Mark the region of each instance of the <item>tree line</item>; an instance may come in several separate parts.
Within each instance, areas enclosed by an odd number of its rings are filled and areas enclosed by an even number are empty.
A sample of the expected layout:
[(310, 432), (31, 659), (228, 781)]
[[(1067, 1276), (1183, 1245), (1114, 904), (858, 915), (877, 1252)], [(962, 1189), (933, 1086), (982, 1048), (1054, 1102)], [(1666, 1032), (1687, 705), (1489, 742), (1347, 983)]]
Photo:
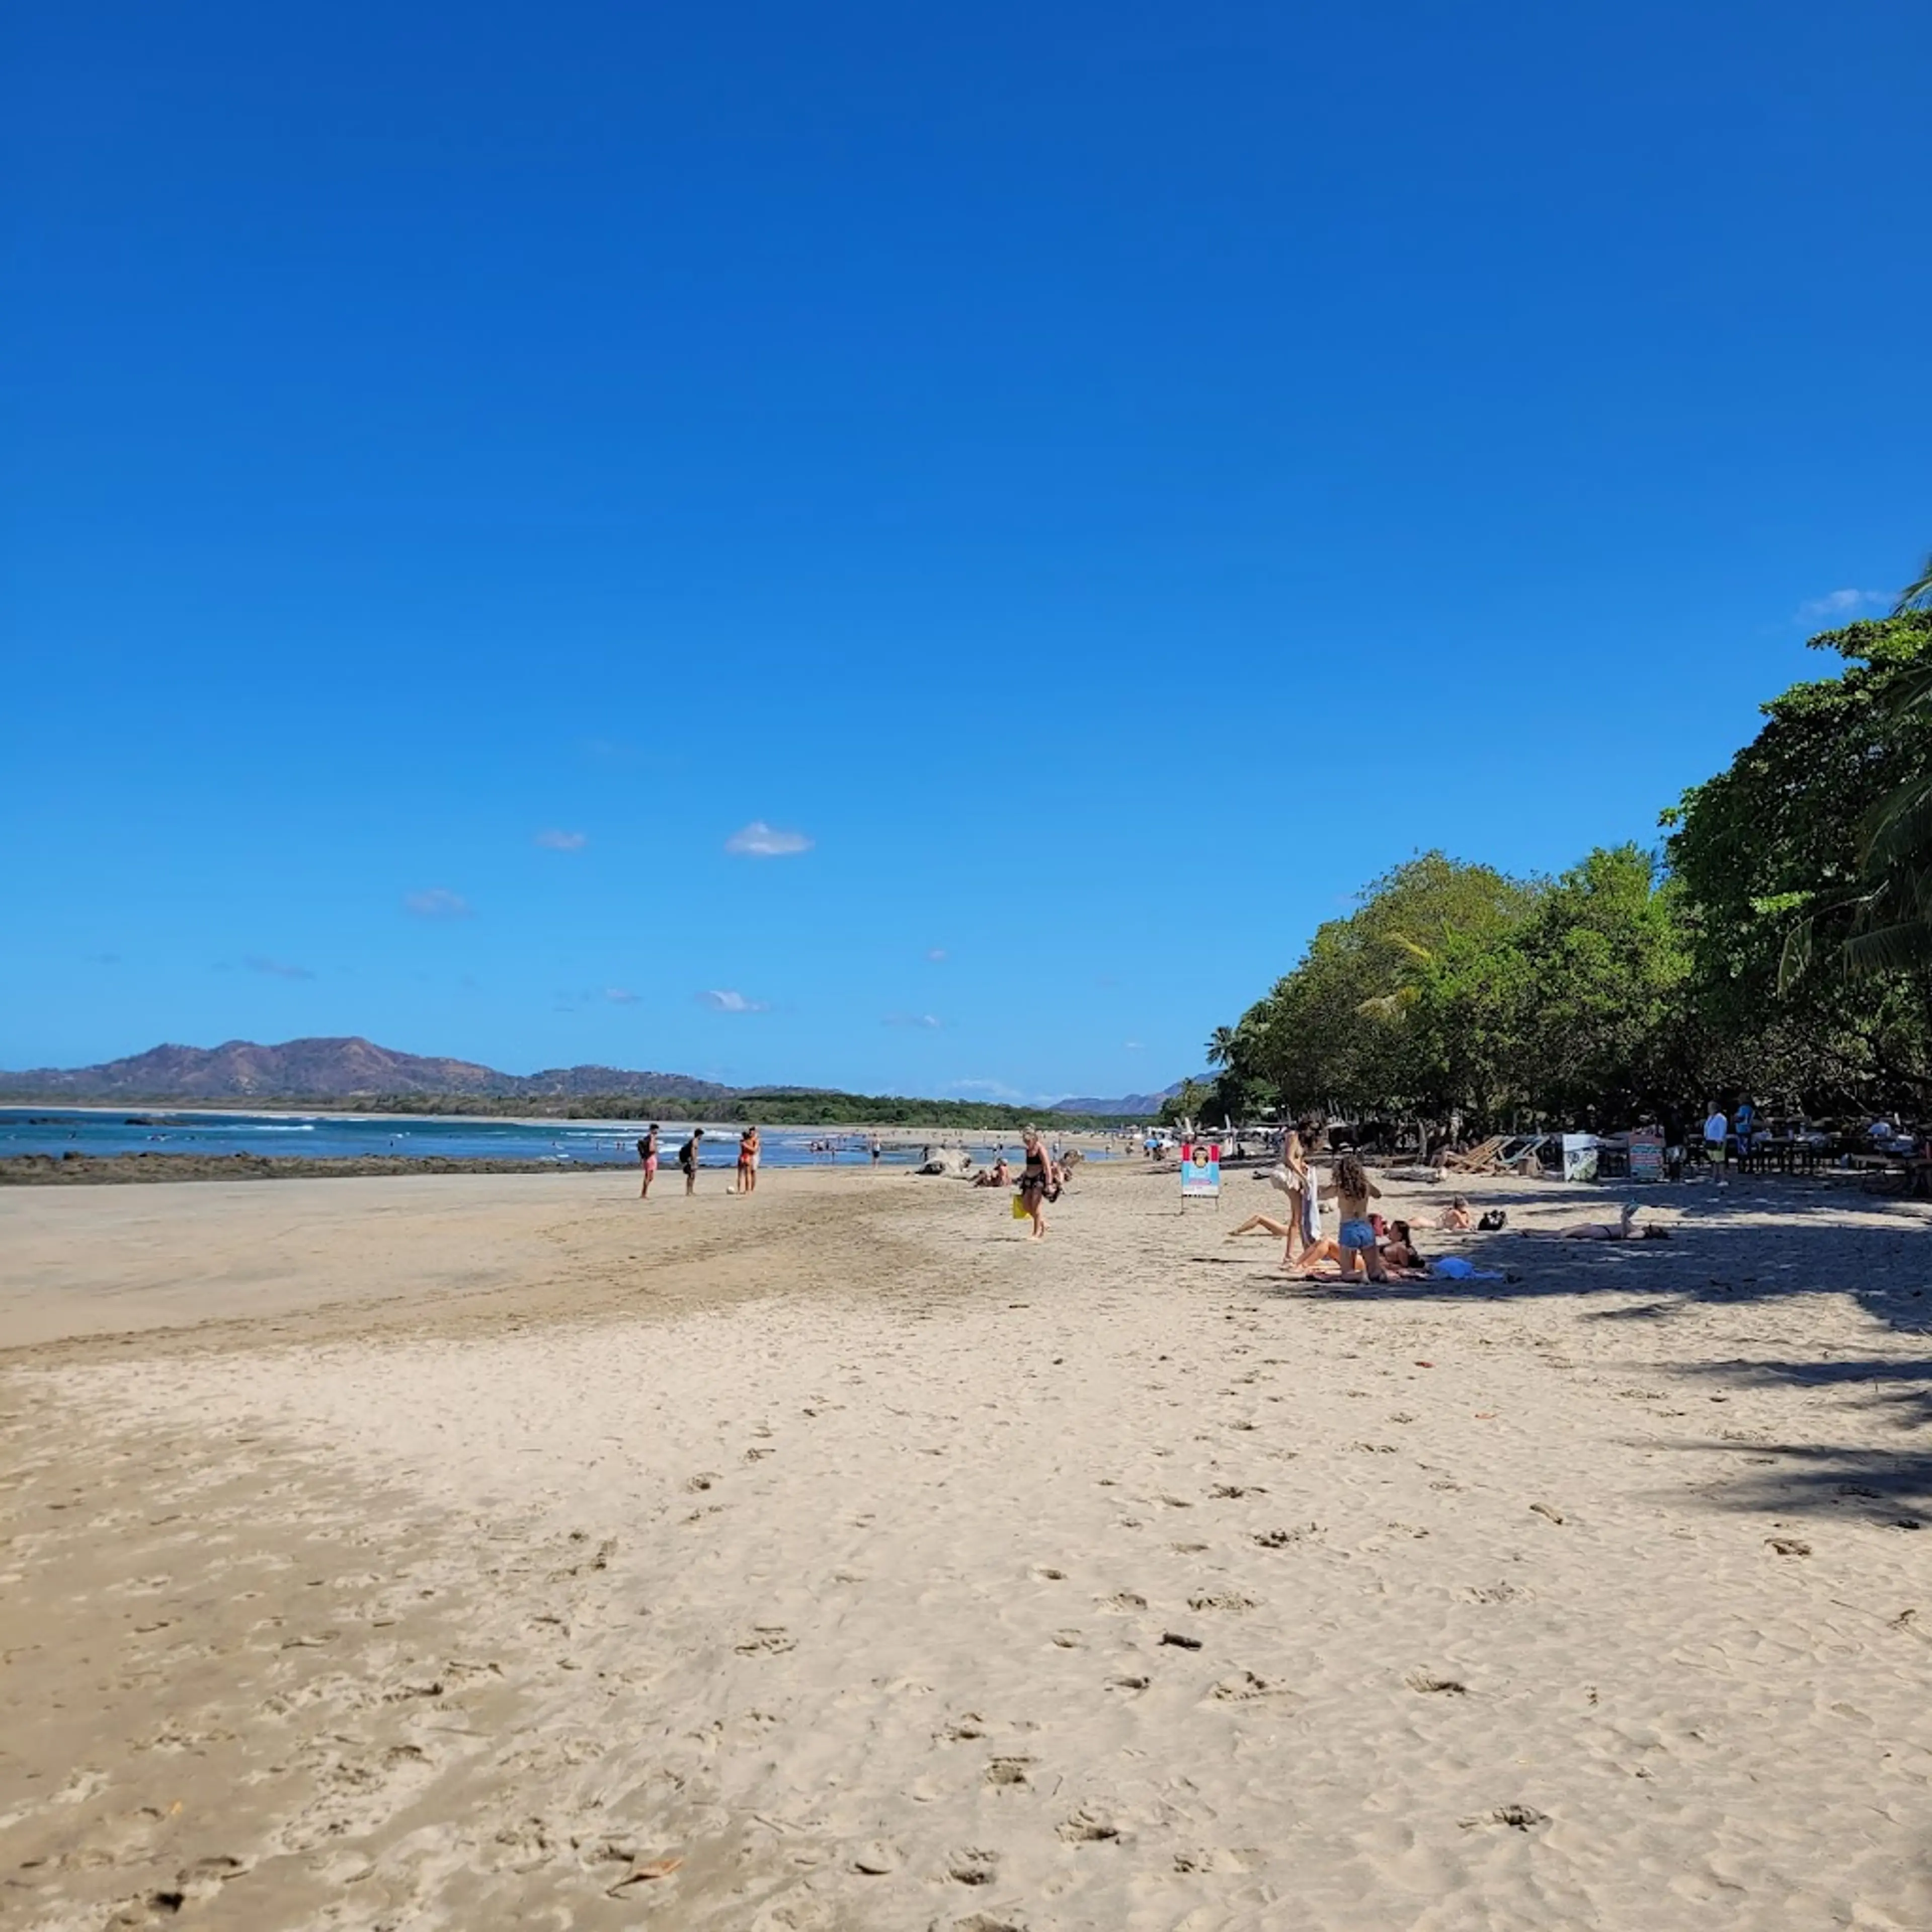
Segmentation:
[(1764, 1106), (1828, 1115), (1876, 1108), (1932, 1111), (1932, 564), (1892, 615), (1822, 633), (1810, 646), (1840, 661), (1831, 674), (1798, 683), (1762, 707), (1764, 725), (1724, 770), (1690, 789), (1660, 816), (1661, 844), (1594, 849), (1556, 877), (1521, 878), (1431, 850), (1367, 886), (1354, 912), (1320, 926), (1295, 967), (1208, 1046), (1212, 1082), (1190, 1084), (1172, 1110), (1210, 1119), (1254, 1120), (1265, 1110), (1358, 1118), (1401, 1114), (1490, 1130), (1532, 1120), (1610, 1126), (1748, 1091)]

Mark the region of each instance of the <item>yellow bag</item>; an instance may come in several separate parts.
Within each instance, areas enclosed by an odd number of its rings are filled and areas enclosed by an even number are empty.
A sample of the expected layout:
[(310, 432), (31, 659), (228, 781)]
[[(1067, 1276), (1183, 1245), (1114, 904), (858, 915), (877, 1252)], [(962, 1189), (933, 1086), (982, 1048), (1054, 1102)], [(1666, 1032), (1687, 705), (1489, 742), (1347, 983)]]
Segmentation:
[(1016, 1193), (1012, 1198), (1011, 1212), (1012, 1218), (1016, 1220), (1024, 1220), (1029, 1218), (1029, 1213), (1022, 1196)]

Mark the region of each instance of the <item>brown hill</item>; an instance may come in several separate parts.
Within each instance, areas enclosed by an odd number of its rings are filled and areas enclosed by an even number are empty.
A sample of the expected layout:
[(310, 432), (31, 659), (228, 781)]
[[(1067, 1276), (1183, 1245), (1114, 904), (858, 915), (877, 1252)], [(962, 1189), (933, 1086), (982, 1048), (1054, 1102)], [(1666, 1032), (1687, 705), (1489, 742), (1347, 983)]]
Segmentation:
[(208, 1049), (169, 1044), (98, 1066), (0, 1072), (0, 1092), (50, 1100), (152, 1100), (341, 1099), (391, 1094), (560, 1096), (630, 1093), (694, 1098), (722, 1097), (733, 1090), (685, 1075), (587, 1066), (548, 1070), (526, 1077), (508, 1074), (477, 1063), (388, 1050), (359, 1037), (302, 1039), (270, 1046), (236, 1040)]

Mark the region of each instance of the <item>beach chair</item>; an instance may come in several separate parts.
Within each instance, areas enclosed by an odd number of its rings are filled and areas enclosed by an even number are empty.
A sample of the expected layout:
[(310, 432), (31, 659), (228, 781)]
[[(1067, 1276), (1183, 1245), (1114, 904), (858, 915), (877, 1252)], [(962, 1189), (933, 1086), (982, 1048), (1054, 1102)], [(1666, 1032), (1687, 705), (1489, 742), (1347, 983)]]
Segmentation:
[(1545, 1133), (1521, 1137), (1522, 1145), (1512, 1144), (1495, 1156), (1494, 1165), (1499, 1170), (1521, 1175), (1541, 1170), (1540, 1152), (1553, 1137)]
[(1464, 1154), (1446, 1153), (1442, 1156), (1442, 1166), (1454, 1171), (1470, 1174), (1488, 1170), (1498, 1151), (1510, 1138), (1506, 1136), (1494, 1136)]

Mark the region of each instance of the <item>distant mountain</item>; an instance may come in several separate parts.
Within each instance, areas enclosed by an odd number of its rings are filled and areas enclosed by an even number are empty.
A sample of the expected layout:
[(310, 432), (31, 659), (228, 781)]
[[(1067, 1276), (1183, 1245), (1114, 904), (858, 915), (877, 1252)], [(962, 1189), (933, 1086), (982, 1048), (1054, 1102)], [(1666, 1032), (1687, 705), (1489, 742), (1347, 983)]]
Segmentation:
[(1178, 1082), (1155, 1094), (1132, 1094), (1111, 1099), (1080, 1096), (1065, 1098), (1053, 1102), (1050, 1111), (1126, 1118), (1150, 1118), (1156, 1114), (1163, 1102), (1182, 1091), (1186, 1082)]
[(0, 1093), (81, 1100), (152, 1100), (344, 1099), (389, 1094), (552, 1097), (622, 1094), (706, 1100), (727, 1098), (736, 1090), (686, 1075), (587, 1066), (548, 1070), (525, 1077), (508, 1074), (478, 1064), (402, 1053), (352, 1037), (302, 1039), (272, 1046), (236, 1040), (208, 1050), (167, 1044), (137, 1055), (88, 1067), (0, 1072)]

